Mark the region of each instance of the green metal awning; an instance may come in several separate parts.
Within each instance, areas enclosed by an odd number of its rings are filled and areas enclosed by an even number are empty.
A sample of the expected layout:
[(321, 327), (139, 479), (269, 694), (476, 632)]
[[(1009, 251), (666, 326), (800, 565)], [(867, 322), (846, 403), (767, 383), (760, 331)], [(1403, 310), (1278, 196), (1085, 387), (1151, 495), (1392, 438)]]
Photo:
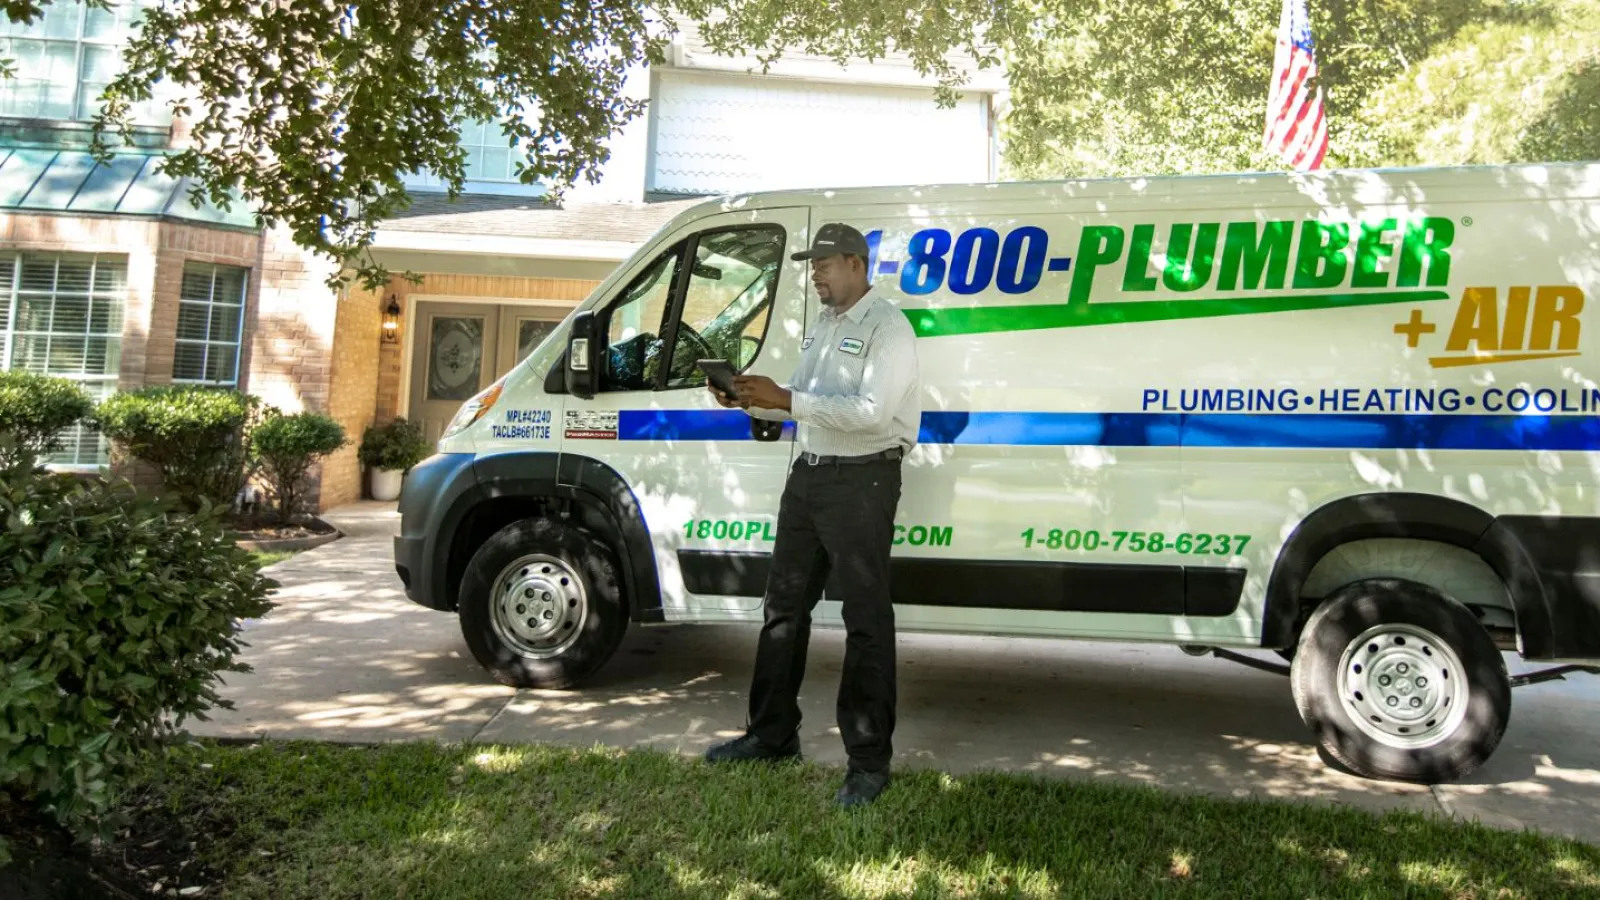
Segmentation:
[(176, 179), (157, 172), (164, 153), (119, 149), (109, 163), (99, 164), (88, 151), (0, 147), (0, 210), (28, 212), (169, 218), (222, 227), (258, 230), (253, 215), (243, 202), (235, 202), (228, 212), (206, 201), (197, 207), (190, 199), (191, 178)]

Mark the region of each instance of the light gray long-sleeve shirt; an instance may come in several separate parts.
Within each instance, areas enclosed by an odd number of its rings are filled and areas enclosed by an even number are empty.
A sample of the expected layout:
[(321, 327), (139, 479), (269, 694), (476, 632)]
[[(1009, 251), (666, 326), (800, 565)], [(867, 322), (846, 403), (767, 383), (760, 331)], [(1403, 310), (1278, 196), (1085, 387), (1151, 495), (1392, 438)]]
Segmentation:
[(843, 315), (825, 307), (803, 341), (800, 361), (785, 387), (791, 391), (791, 412), (751, 408), (749, 413), (762, 419), (797, 422), (798, 450), (820, 455), (861, 456), (899, 447), (908, 452), (916, 444), (921, 419), (921, 389), (915, 334), (903, 312), (871, 290)]

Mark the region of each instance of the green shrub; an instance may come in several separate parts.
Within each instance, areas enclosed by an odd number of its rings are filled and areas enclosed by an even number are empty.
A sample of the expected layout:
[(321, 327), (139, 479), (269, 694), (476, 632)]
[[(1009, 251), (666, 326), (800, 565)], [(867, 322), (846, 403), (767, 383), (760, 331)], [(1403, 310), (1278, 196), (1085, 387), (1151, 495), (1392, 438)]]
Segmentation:
[(59, 449), (60, 433), (88, 417), (93, 411), (93, 402), (80, 386), (68, 380), (24, 372), (0, 371), (0, 468), (19, 464), (25, 459), (47, 456)]
[(99, 405), (95, 416), (103, 430), (124, 452), (157, 468), (166, 486), (192, 511), (200, 508), (203, 500), (221, 506), (229, 506), (249, 478), (249, 435), (259, 409), (259, 399), (236, 391), (194, 386), (152, 387), (114, 395)]
[(172, 511), (170, 501), (141, 499), (124, 483), (87, 482), (35, 469), (12, 468), (0, 476), (0, 686), (0, 802), (34, 810), (82, 833), (106, 825), (120, 787), (173, 742), (190, 716), (205, 721), (205, 710), (233, 707), (214, 692), (219, 673), (250, 671), (235, 659), (239, 619), (263, 616), (270, 608), (268, 591), (277, 585), (261, 576), (251, 556), (231, 543), (212, 512), (192, 516)]
[(308, 471), (315, 461), (342, 448), (347, 442), (345, 431), (339, 423), (327, 416), (309, 412), (287, 415), (272, 410), (253, 433), (251, 439), (254, 457), (276, 503), (280, 521), (291, 521), (301, 513)]
[(365, 430), (359, 452), (360, 463), (368, 468), (395, 471), (407, 471), (427, 457), (432, 449), (426, 440), (420, 423), (411, 422), (402, 417), (385, 426), (372, 425)]

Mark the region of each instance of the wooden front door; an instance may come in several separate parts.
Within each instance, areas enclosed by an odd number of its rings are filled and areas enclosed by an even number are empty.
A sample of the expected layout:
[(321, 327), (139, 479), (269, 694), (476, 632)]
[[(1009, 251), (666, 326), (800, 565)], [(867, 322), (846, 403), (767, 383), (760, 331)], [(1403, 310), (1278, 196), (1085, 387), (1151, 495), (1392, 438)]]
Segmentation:
[(521, 362), (559, 323), (563, 310), (515, 304), (477, 304), (419, 301), (416, 308), (408, 417), (421, 423), (427, 440), (436, 442), (462, 404)]

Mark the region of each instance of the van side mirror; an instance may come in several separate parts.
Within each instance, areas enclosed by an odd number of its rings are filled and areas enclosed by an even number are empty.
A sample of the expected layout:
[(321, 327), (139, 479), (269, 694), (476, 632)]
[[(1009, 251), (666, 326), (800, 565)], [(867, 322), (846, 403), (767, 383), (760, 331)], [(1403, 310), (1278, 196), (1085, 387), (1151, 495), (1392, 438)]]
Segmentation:
[(599, 386), (601, 363), (601, 342), (595, 333), (596, 319), (592, 311), (583, 311), (575, 314), (569, 331), (567, 351), (564, 356), (565, 366), (565, 382), (567, 393), (585, 399), (593, 399)]

